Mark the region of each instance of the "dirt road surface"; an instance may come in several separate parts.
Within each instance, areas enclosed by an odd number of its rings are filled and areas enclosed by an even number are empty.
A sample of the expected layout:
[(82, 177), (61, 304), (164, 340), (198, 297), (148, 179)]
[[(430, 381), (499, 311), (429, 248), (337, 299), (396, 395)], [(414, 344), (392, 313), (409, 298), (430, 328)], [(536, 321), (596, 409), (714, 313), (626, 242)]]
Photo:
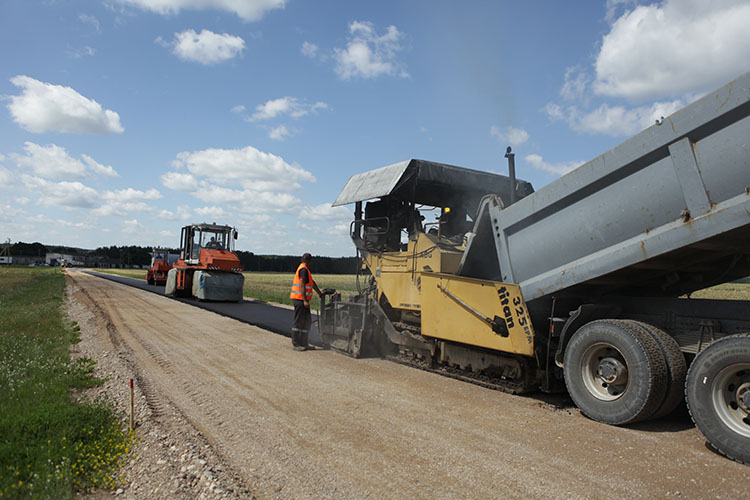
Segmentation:
[[(245, 489), (233, 495), (266, 498), (688, 498), (747, 499), (750, 469), (713, 453), (687, 419), (681, 418), (622, 428), (591, 422), (570, 405), (551, 404), (542, 396), (512, 396), (379, 359), (355, 360), (327, 350), (295, 352), (285, 337), (169, 299), (79, 272), (68, 272), (77, 300), (92, 312), (104, 345), (131, 364), (157, 423), (153, 431), (169, 441), (170, 420), (159, 416), (174, 407), (195, 430), (222, 463), (219, 469), (229, 472)], [(163, 486), (165, 497), (192, 498), (191, 492)]]

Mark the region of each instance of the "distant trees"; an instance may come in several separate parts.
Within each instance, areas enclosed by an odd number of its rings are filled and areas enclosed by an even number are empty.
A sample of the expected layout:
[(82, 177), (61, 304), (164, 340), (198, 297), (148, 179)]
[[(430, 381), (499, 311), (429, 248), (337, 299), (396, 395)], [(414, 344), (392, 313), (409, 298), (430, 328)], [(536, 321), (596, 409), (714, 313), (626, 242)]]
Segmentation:
[[(297, 268), (300, 262), (300, 256), (276, 255), (256, 255), (251, 252), (237, 251), (238, 256), (241, 264), (246, 271), (262, 272), (276, 272), (293, 273)], [(355, 274), (359, 263), (359, 259), (355, 257), (333, 257), (313, 256), (313, 261), (312, 268), (316, 273), (327, 274)]]
[[(152, 247), (128, 246), (103, 246), (90, 250), (63, 246), (45, 245), (39, 242), (31, 243), (17, 242), (11, 246), (11, 255), (18, 256), (43, 257), (48, 253), (57, 253), (83, 256), (94, 259), (100, 258), (114, 260), (119, 259), (120, 265), (124, 267), (150, 265)], [(258, 272), (274, 272), (293, 273), (299, 264), (301, 256), (277, 255), (257, 255), (252, 252), (236, 251), (244, 270)], [(313, 256), (313, 272), (324, 274), (355, 274), (360, 260), (355, 257), (333, 257)], [(167, 249), (171, 253), (179, 253), (174, 249)]]
[(19, 242), (12, 244), (10, 249), (11, 255), (18, 256), (39, 257), (43, 258), (48, 251), (47, 247), (41, 243), (37, 242), (32, 243)]

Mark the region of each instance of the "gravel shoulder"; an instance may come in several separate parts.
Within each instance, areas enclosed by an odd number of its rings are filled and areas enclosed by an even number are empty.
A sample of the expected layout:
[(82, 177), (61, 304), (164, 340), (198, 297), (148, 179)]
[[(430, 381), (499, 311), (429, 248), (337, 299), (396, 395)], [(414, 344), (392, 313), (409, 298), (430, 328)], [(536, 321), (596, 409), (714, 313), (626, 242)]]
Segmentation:
[(98, 375), (108, 377), (108, 383), (93, 391), (110, 396), (125, 411), (129, 406), (128, 379), (136, 379), (137, 452), (125, 464), (126, 483), (118, 493), (95, 491), (93, 497), (156, 498), (564, 498), (740, 498), (745, 496), (750, 469), (713, 453), (684, 416), (620, 429), (590, 421), (569, 405), (548, 403), (544, 396), (512, 396), (378, 359), (355, 360), (330, 351), (293, 352), (287, 338), (195, 307), (80, 272), (68, 271), (68, 305), (70, 317), (82, 326), (77, 353), (98, 360)]

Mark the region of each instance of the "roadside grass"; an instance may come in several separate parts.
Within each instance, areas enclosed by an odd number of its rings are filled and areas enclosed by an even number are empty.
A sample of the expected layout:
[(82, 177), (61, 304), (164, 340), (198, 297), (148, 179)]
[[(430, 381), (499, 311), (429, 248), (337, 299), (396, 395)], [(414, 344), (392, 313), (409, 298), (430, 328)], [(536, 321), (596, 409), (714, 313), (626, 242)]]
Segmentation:
[(102, 268), (104, 269), (95, 268), (94, 271), (109, 274), (130, 278), (140, 279), (145, 281), (146, 270), (140, 269), (118, 269)]
[(65, 282), (64, 274), (53, 269), (11, 267), (0, 269), (0, 380), (4, 395), (0, 400), (0, 498), (72, 498), (75, 490), (95, 486), (112, 488), (121, 483), (116, 474), (120, 460), (129, 452), (134, 436), (122, 429), (118, 416), (112, 405), (105, 401), (75, 402), (71, 392), (103, 383), (92, 375), (96, 361), (86, 358), (71, 361), (69, 347), (79, 340), (79, 327), (67, 320), (62, 309)]
[[(294, 273), (243, 272), (245, 277), (244, 288), (244, 296), (265, 301), (292, 305), (292, 301), (289, 297), (292, 283), (294, 279)], [(343, 298), (348, 299), (349, 294), (357, 294), (356, 275), (322, 274), (315, 274), (313, 269), (313, 277), (320, 289), (333, 288), (342, 294)], [(310, 306), (314, 310), (319, 308), (320, 302), (317, 294), (313, 293), (313, 299)]]

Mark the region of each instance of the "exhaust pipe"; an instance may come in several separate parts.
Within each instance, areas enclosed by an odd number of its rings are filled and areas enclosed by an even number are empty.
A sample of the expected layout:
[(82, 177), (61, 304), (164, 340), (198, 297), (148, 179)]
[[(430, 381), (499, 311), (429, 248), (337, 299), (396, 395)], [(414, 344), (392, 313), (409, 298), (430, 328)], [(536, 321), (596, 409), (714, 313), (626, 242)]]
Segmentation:
[(505, 156), (508, 160), (508, 167), (511, 187), (510, 194), (510, 204), (515, 203), (516, 199), (516, 184), (515, 169), (514, 158), (515, 154), (511, 152), (512, 150), (509, 145), (506, 150)]

